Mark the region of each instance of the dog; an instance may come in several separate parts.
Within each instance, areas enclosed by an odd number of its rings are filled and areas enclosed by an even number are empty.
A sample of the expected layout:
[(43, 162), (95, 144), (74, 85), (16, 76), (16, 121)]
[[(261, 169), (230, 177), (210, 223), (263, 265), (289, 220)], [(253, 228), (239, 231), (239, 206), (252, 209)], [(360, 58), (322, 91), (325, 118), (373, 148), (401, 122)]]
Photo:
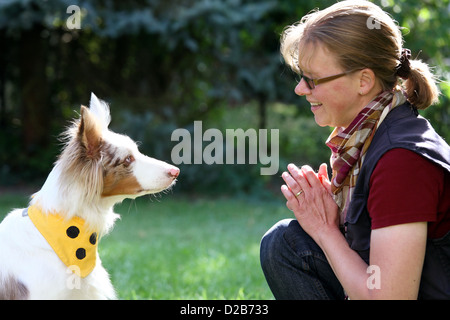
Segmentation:
[(34, 194), (27, 208), (14, 210), (7, 215), (0, 225), (0, 299), (117, 299), (116, 294), (107, 272), (101, 263), (97, 250), (98, 241), (111, 229), (118, 215), (113, 212), (113, 206), (127, 198), (134, 198), (145, 195), (157, 193), (172, 187), (175, 183), (180, 171), (177, 167), (141, 154), (135, 142), (127, 136), (112, 132), (108, 128), (111, 119), (109, 106), (91, 93), (90, 108), (81, 105), (80, 116), (62, 136), (65, 146), (40, 191)]

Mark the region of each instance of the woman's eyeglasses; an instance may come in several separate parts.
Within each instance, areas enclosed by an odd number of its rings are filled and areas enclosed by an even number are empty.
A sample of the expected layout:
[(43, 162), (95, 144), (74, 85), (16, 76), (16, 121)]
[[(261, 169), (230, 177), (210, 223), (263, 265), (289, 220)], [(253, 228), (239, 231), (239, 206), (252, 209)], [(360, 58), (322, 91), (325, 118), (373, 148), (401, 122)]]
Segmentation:
[(352, 70), (348, 71), (335, 75), (327, 77), (316, 79), (309, 78), (303, 75), (303, 73), (300, 73), (300, 79), (299, 83), (302, 79), (304, 79), (307, 85), (310, 90), (314, 89), (315, 87), (316, 86), (322, 83), (328, 82), (354, 72), (358, 71), (363, 69), (354, 69), (356, 70)]

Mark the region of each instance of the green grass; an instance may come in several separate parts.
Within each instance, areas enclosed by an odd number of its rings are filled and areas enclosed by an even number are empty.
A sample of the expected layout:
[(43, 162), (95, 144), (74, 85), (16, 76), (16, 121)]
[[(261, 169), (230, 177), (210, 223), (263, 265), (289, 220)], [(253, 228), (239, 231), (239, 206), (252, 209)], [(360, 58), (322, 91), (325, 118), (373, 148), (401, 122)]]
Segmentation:
[[(117, 221), (112, 232), (100, 241), (99, 250), (103, 264), (110, 274), (120, 299), (274, 299), (266, 283), (259, 264), (259, 243), (262, 236), (277, 220), (290, 216), (282, 201), (259, 202), (255, 200), (231, 199), (192, 199), (171, 194), (156, 199), (147, 197), (133, 201), (127, 200), (114, 208), (123, 217)], [(0, 219), (12, 208), (26, 205), (28, 197), (4, 195), (0, 197)]]

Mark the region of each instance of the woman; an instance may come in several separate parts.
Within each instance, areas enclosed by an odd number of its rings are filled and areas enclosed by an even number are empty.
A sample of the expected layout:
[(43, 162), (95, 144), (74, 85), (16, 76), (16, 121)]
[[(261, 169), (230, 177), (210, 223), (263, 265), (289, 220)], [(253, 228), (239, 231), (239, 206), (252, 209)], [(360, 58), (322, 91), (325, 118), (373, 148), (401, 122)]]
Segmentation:
[(450, 147), (418, 113), (416, 109), (424, 109), (436, 102), (439, 92), (427, 65), (419, 60), (412, 60), (410, 51), (402, 47), (402, 35), (392, 18), (377, 6), (367, 1), (342, 1), (324, 10), (311, 13), (284, 31), (281, 41), (281, 52), (287, 64), (302, 77), (295, 89), (297, 95), (306, 97), (318, 125), (336, 127), (326, 142), (331, 150), (332, 177), (329, 181), (326, 164), (321, 164), (317, 174), (308, 166), (297, 167), (291, 163), (282, 176), (286, 184), (280, 188), (287, 201), (287, 207), (294, 213), (296, 220), (281, 220), (265, 234), (261, 243), (261, 264), (269, 286), (277, 299), (450, 299)]

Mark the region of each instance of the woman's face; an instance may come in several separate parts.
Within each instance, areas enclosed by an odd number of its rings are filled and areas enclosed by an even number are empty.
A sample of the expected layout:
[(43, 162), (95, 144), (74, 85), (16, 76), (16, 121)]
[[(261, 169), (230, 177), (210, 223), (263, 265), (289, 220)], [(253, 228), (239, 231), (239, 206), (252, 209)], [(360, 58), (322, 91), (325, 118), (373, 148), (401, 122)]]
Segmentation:
[[(362, 71), (357, 71), (330, 81), (316, 85), (314, 89), (310, 89), (304, 79), (299, 82), (295, 89), (295, 93), (300, 96), (306, 96), (307, 101), (311, 104), (311, 110), (314, 114), (316, 123), (320, 126), (343, 127), (347, 127), (367, 103), (361, 94), (360, 83), (360, 76)], [(303, 56), (299, 62), (299, 66), (305, 76), (309, 78), (316, 79), (332, 76), (348, 71), (341, 68), (337, 62), (333, 54), (326, 49), (323, 45), (312, 43), (303, 48)]]

